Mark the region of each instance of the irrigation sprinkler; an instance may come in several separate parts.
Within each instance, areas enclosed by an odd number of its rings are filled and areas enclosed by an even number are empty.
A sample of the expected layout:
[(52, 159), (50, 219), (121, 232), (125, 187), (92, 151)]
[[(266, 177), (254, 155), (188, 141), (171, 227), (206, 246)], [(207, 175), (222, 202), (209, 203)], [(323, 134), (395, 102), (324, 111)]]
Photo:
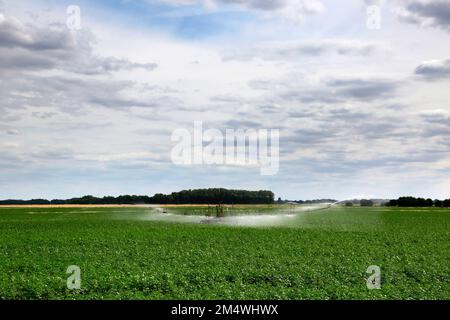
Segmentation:
[(221, 218), (225, 217), (224, 208), (222, 204), (220, 204), (216, 206), (216, 216), (217, 218)]

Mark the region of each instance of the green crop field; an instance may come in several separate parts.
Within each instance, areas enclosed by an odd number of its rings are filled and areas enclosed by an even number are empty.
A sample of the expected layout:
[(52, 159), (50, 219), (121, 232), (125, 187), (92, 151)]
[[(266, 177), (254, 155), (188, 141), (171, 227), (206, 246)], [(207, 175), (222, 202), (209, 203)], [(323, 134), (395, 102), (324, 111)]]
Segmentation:
[[(272, 214), (256, 226), (207, 223), (198, 223), (202, 216), (196, 220), (184, 220), (182, 215), (202, 208), (167, 208), (168, 213), (160, 213), (154, 209), (142, 207), (117, 208), (0, 208), (0, 299), (450, 299), (450, 209), (362, 208), (336, 208), (310, 212), (300, 212), (277, 219), (278, 208), (264, 209), (261, 215)], [(67, 290), (67, 268), (70, 264), (81, 268), (81, 290)], [(381, 267), (381, 289), (368, 290), (366, 282), (369, 275), (365, 270), (372, 265)], [(260, 212), (257, 207), (249, 207), (247, 211)]]

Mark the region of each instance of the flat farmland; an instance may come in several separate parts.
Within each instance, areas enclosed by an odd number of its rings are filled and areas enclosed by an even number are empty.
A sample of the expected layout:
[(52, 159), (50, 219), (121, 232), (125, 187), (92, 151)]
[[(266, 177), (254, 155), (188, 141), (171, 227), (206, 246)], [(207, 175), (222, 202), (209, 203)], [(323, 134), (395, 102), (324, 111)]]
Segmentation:
[[(183, 206), (158, 208), (141, 206), (107, 207), (0, 207), (0, 299), (450, 299), (450, 209), (336, 207), (318, 211), (296, 212), (292, 208), (240, 206), (238, 212), (247, 220), (226, 220), (222, 223), (203, 223), (205, 206)], [(67, 288), (67, 268), (74, 265), (81, 269), (81, 289), (72, 291)], [(366, 279), (372, 274), (366, 272), (369, 266), (379, 266), (381, 273), (381, 288), (369, 290)], [(254, 226), (243, 223), (259, 218), (262, 222)], [(196, 217), (190, 221), (186, 216)]]

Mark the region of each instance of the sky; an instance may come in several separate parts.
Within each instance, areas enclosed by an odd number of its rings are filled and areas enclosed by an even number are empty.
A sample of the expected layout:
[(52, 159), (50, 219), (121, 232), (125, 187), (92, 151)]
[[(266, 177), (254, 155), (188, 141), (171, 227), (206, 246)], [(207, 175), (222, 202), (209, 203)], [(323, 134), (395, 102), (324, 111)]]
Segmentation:
[[(220, 187), (251, 190), (268, 189), (283, 199), (313, 199), (394, 198), (405, 195), (441, 198), (450, 198), (450, 1), (400, 0), (387, 1), (365, 0), (154, 0), (44, 1), (0, 0), (0, 199), (67, 198), (85, 195), (156, 194), (195, 188)], [(192, 129), (195, 121), (202, 121), (204, 127), (223, 131), (227, 129), (280, 129), (279, 169), (276, 175), (264, 176), (254, 166), (200, 165), (180, 165), (172, 162), (173, 132), (178, 129)], [(79, 28), (73, 29), (73, 11), (66, 11), (73, 4), (80, 9)]]

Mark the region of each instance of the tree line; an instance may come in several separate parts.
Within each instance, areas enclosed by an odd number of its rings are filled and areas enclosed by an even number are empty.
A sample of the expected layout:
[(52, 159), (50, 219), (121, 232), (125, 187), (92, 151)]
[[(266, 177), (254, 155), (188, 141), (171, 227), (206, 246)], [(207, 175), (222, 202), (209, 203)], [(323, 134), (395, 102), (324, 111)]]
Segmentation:
[(63, 200), (58, 199), (50, 200), (43, 199), (23, 200), (6, 200), (0, 201), (0, 205), (62, 205), (66, 204), (81, 205), (116, 204), (270, 204), (274, 203), (274, 192), (265, 190), (258, 191), (236, 190), (231, 190), (220, 188), (205, 189), (185, 190), (179, 192), (175, 192), (167, 195), (161, 194), (156, 194), (152, 196), (124, 195), (116, 197), (109, 196), (103, 197), (95, 197), (90, 195), (82, 197)]
[(442, 200), (433, 200), (429, 198), (427, 199), (423, 198), (409, 197), (401, 197), (395, 200), (390, 200), (387, 204), (387, 206), (410, 207), (450, 207), (450, 199)]
[(167, 195), (161, 194), (157, 194), (152, 197), (153, 203), (164, 204), (274, 204), (274, 194), (272, 191), (262, 190), (258, 191), (236, 190), (231, 190), (220, 188), (211, 188), (207, 189), (185, 190)]
[(277, 203), (278, 204), (294, 203), (301, 204), (316, 204), (329, 203), (333, 203), (338, 202), (338, 200), (332, 199), (323, 199), (305, 200), (283, 200), (280, 198), (278, 198)]
[(49, 200), (45, 199), (19, 200), (6, 200), (0, 201), (0, 205), (63, 205), (67, 204), (76, 205), (91, 205), (104, 204), (102, 205), (111, 204), (150, 204), (151, 198), (152, 197), (146, 196), (128, 195), (124, 195), (116, 197), (109, 196), (103, 197), (96, 197), (89, 195), (81, 197), (68, 199), (64, 200), (60, 199)]
[(344, 205), (347, 207), (351, 207), (355, 205), (359, 205), (362, 207), (371, 207), (375, 205), (374, 201), (372, 200), (367, 199), (363, 199), (359, 200), (355, 199), (353, 200), (345, 201)]
[[(236, 190), (231, 190), (220, 188), (211, 188), (209, 189), (203, 189), (185, 190), (168, 194), (155, 194), (154, 196), (124, 195), (116, 197), (111, 196), (101, 197), (95, 197), (90, 195), (82, 197), (63, 200), (58, 199), (50, 200), (43, 199), (21, 200), (0, 200), (0, 205), (62, 205), (66, 204), (79, 205), (112, 205), (116, 204), (120, 205), (137, 204), (271, 204), (275, 203), (273, 191), (264, 190), (258, 191)], [(450, 207), (450, 199), (442, 200), (436, 200), (412, 197), (401, 197), (395, 200), (391, 200), (386, 203), (386, 206), (397, 207)], [(300, 204), (328, 202), (335, 202), (335, 200), (329, 199), (319, 199), (321, 200), (295, 201)], [(375, 204), (370, 200), (358, 200), (361, 206), (371, 206)], [(353, 202), (349, 201), (344, 204), (349, 207)], [(279, 199), (278, 203), (284, 202)]]

